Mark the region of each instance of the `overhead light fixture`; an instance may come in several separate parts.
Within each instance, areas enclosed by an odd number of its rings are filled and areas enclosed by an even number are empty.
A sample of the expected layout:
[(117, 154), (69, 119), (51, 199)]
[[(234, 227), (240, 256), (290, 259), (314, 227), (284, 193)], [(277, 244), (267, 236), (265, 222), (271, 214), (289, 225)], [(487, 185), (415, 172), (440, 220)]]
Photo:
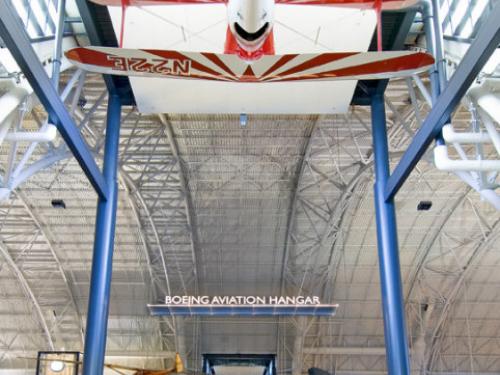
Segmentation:
[(432, 206), (432, 201), (420, 201), (417, 207), (417, 210), (420, 211), (429, 211)]
[(57, 360), (55, 360), (50, 363), (50, 367), (51, 371), (56, 372), (60, 372), (64, 370), (65, 366), (64, 362)]
[(246, 127), (248, 123), (248, 115), (246, 114), (240, 114), (240, 126), (242, 127)]
[(83, 96), (82, 94), (78, 100), (78, 106), (82, 109), (84, 108), (87, 103), (87, 100), (84, 95)]
[(65, 204), (64, 200), (60, 199), (53, 199), (51, 202), (52, 207), (58, 209), (64, 209), (66, 208), (66, 204)]

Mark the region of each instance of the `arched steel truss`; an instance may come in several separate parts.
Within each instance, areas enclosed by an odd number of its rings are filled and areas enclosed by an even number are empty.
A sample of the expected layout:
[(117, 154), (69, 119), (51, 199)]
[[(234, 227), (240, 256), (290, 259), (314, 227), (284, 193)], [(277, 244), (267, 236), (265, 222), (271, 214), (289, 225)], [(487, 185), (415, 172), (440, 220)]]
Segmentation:
[(26, 296), (31, 302), (35, 308), (36, 314), (47, 341), (47, 343), (51, 349), (51, 350), (55, 350), (54, 342), (49, 327), (48, 323), (41, 309), (40, 303), (38, 301), (31, 287), (20, 268), (17, 265), (15, 261), (11, 256), (8, 250), (5, 246), (3, 242), (0, 242), (0, 252), (7, 263), (19, 281)]

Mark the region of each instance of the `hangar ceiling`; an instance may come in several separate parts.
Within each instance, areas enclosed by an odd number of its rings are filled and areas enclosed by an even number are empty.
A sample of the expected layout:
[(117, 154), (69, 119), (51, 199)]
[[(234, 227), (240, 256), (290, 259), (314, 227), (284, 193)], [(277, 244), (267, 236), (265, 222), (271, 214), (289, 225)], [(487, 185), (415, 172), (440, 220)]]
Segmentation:
[[(123, 108), (120, 144), (119, 203), (107, 350), (108, 362), (141, 364), (150, 367), (162, 367), (177, 349), (186, 360), (187, 369), (200, 371), (202, 352), (278, 353), (278, 372), (298, 375), (314, 365), (336, 374), (385, 374), (385, 357), (374, 216), (372, 155), (369, 108), (353, 105), (347, 114), (286, 116), (250, 115), (246, 126), (242, 126), (237, 115), (142, 115), (132, 105)], [(497, 250), (500, 232), (500, 214), (455, 176), (436, 170), (427, 154), (397, 196), (397, 208), (401, 262), (412, 363), (414, 374), (491, 374), (500, 372), (499, 319), (497, 315), (500, 257)], [(27, 180), (0, 203), (0, 369), (33, 369), (34, 363), (24, 357), (35, 357), (37, 350), (83, 350), (82, 336), (85, 326), (96, 207), (96, 194), (59, 137), (51, 144), (37, 146), (28, 163), (47, 161), (47, 166)], [(237, 295), (312, 294), (340, 305), (334, 318), (203, 318), (165, 319), (150, 317), (145, 304), (159, 301), (167, 294)], [(106, 109), (106, 85), (100, 76), (89, 74), (82, 79), (82, 92), (66, 101), (100, 164)], [(390, 82), (386, 94), (391, 161), (396, 164), (419, 125), (405, 79)], [(3, 143), (0, 148), (1, 173), (9, 175), (9, 159), (20, 160), (29, 143)], [(46, 115), (35, 100), (33, 111), (15, 113), (25, 128), (34, 129)], [(470, 114), (464, 105), (454, 114), (453, 125), (458, 129), (469, 129)], [(419, 115), (425, 115), (430, 107), (418, 96)], [(416, 210), (420, 201), (432, 201), (430, 211)], [(62, 75), (63, 87), (76, 72), (70, 69)]]

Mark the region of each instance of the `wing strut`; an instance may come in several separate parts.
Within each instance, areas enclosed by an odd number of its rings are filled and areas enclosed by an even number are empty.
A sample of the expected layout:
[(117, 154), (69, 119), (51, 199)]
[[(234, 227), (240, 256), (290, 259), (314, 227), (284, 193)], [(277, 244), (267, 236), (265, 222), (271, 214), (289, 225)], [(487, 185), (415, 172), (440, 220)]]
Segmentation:
[(123, 42), (124, 30), (126, 18), (126, 12), (129, 5), (130, 7), (130, 0), (121, 0), (121, 6), (122, 10), (121, 21), (120, 34), (119, 47), (122, 48), (123, 48)]
[(382, 0), (375, 0), (374, 5), (377, 17), (377, 49), (380, 53), (382, 50)]

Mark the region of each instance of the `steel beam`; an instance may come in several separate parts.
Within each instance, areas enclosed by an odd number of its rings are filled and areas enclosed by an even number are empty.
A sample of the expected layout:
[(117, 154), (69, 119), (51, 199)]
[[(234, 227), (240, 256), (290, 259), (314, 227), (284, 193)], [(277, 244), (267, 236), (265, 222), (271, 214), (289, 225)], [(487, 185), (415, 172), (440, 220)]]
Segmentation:
[(135, 185), (133, 181), (127, 173), (123, 171), (120, 175), (123, 179), (126, 185), (128, 190), (132, 192), (142, 207), (145, 213), (145, 215), (150, 224), (153, 235), (155, 239), (158, 250), (159, 256), (161, 260), (166, 282), (166, 290), (169, 295), (171, 294), (170, 281), (166, 264), (165, 255), (164, 251), (158, 230), (150, 211), (142, 194), (139, 188)]
[(340, 356), (342, 355), (347, 356), (351, 355), (352, 356), (384, 356), (386, 353), (386, 349), (383, 347), (308, 347), (304, 349), (304, 354), (311, 355), (326, 355), (331, 356), (336, 355)]
[(307, 332), (308, 326), (308, 322), (306, 317), (299, 316), (296, 320), (296, 328), (294, 341), (293, 346), (292, 371), (292, 375), (300, 375), (302, 374), (304, 354), (306, 353), (304, 347), (305, 337)]
[(439, 133), (446, 122), (484, 65), (500, 43), (500, 3), (497, 3), (489, 17), (481, 29), (476, 39), (471, 45), (445, 89), (440, 96), (392, 174), (388, 180), (385, 190), (385, 199), (389, 200), (394, 197), (429, 146)]
[(286, 283), (285, 278), (286, 266), (288, 262), (292, 240), (292, 231), (297, 210), (300, 192), (299, 189), (310, 155), (312, 146), (312, 141), (316, 128), (320, 126), (321, 121), (323, 120), (323, 116), (318, 116), (312, 129), (306, 144), (304, 155), (300, 161), (300, 164), (298, 170), (298, 174), (294, 184), (293, 194), (291, 202), (291, 209), (288, 211), (285, 240), (282, 258), (282, 262), (280, 274), (281, 283), (280, 286), (281, 295), (285, 295), (285, 285)]
[(81, 313), (73, 290), (70, 282), (53, 244), (55, 242), (54, 237), (48, 227), (42, 225), (42, 221), (39, 213), (34, 206), (30, 205), (27, 198), (23, 192), (19, 190), (16, 195), (43, 236), (52, 256), (57, 264), (57, 268), (60, 274), (71, 302), (73, 309), (77, 316), (79, 330), (83, 344), (84, 339), (83, 335), (84, 331)]
[(404, 312), (404, 302), (402, 294), (402, 286), (399, 257), (396, 218), (393, 198), (386, 201), (384, 191), (389, 175), (389, 158), (384, 100), (382, 95), (377, 95), (372, 97), (371, 109), (373, 146), (375, 166), (375, 178), (374, 193), (377, 229), (377, 239), (384, 322), (385, 344), (387, 353), (386, 360), (389, 375), (410, 375), (408, 344)]
[(33, 49), (26, 33), (9, 1), (0, 1), (0, 36), (26, 77), (37, 96), (47, 111), (50, 119), (56, 126), (94, 188), (100, 197), (106, 199), (108, 188), (102, 174), (78, 129), (65, 107), (46, 72)]
[(139, 209), (134, 199), (133, 194), (129, 185), (126, 181), (127, 181), (128, 176), (124, 177), (122, 176), (127, 174), (120, 169), (119, 174), (125, 188), (126, 198), (131, 209), (136, 223), (139, 235), (142, 245), (144, 255), (146, 259), (148, 271), (149, 276), (153, 295), (153, 298), (156, 302), (160, 297), (156, 285), (154, 272), (152, 266), (149, 247), (146, 237), (146, 231), (141, 221), (140, 216)]
[(178, 145), (173, 132), (172, 126), (168, 119), (165, 115), (160, 114), (160, 122), (164, 125), (166, 134), (173, 154), (177, 162), (179, 170), (179, 178), (185, 201), (185, 210), (189, 228), (190, 228), (191, 248), (194, 268), (195, 294), (200, 294), (200, 285), (201, 259), (201, 250), (199, 244), (200, 242), (198, 236), (198, 226), (196, 220), (196, 216), (194, 212), (194, 205), (191, 193), (189, 189), (187, 178), (188, 172), (183, 164), (178, 151)]
[[(299, 189), (310, 155), (312, 146), (312, 140), (316, 129), (320, 124), (324, 117), (319, 115), (314, 124), (306, 144), (305, 150), (298, 169), (298, 174), (294, 184), (293, 194), (291, 202), (291, 209), (288, 211), (285, 240), (283, 251), (280, 275), (281, 282), (280, 285), (280, 291), (281, 295), (286, 295), (285, 289), (286, 285), (286, 272), (292, 241), (292, 231), (294, 227), (294, 221), (297, 211), (300, 192)], [(304, 342), (303, 332), (299, 334), (297, 331), (294, 346), (294, 350), (292, 370), (292, 375), (300, 374), (302, 369), (302, 349)], [(279, 337), (282, 324), (281, 316), (277, 321), (276, 331)], [(279, 340), (277, 340), (277, 352), (279, 352)], [(303, 321), (305, 317), (299, 317), (298, 320)]]
[[(145, 256), (147, 263), (148, 271), (150, 279), (150, 286), (153, 292), (153, 300), (158, 301), (160, 293), (159, 292), (155, 274), (153, 268), (153, 264), (150, 257), (151, 252), (147, 238), (147, 232), (141, 220), (140, 210), (137, 204), (136, 199), (140, 202), (144, 203), (143, 199), (139, 191), (135, 186), (130, 178), (125, 171), (124, 172), (122, 167), (119, 171), (119, 177), (125, 187), (128, 202), (134, 216), (138, 229), (140, 238), (143, 245), (144, 256)], [(166, 279), (168, 295), (170, 295), (170, 285), (166, 268), (166, 263), (163, 261), (164, 270)], [(159, 328), (158, 333), (161, 344), (162, 341), (162, 336), (165, 332), (162, 328), (161, 321), (158, 321)], [(181, 358), (185, 358), (185, 350), (182, 352), (176, 344), (177, 352), (181, 353)], [(152, 220), (149, 214), (147, 207), (143, 206), (150, 220)], [(177, 329), (174, 330), (176, 340), (179, 336)], [(158, 242), (158, 247), (162, 253), (161, 243)], [(156, 232), (156, 228), (154, 227), (154, 223), (152, 223), (154, 232)], [(141, 198), (137, 199), (136, 194)], [(177, 323), (173, 325), (177, 328)]]
[[(121, 351), (110, 351), (106, 353), (106, 358), (145, 358), (150, 359), (154, 358), (167, 359), (175, 359), (176, 353), (175, 351), (132, 351), (125, 350)], [(186, 358), (181, 356), (182, 359)]]
[(425, 240), (425, 248), (422, 243), (416, 251), (416, 254), (423, 254), (414, 260), (409, 276), (407, 276), (407, 292), (406, 297), (409, 301), (413, 292), (419, 281), (419, 277), (423, 272), (425, 261), (432, 250), (435, 244), (438, 240), (449, 220), (454, 217), (457, 210), (463, 203), (472, 189), (470, 187), (456, 199), (452, 202), (446, 202), (447, 209), (447, 213), (441, 217), (438, 223), (433, 223), (433, 233), (427, 233)]
[(51, 350), (55, 350), (54, 344), (47, 321), (41, 309), (40, 303), (37, 298), (36, 298), (30, 285), (26, 279), (23, 273), (14, 260), (7, 249), (3, 242), (0, 242), (0, 252), (3, 256), (8, 265), (16, 276), (20, 283), (25, 293), (34, 306), (39, 322), (46, 338), (49, 346)]
[(460, 292), (464, 290), (464, 285), (470, 278), (470, 274), (477, 270), (475, 266), (488, 249), (492, 249), (498, 240), (500, 225), (500, 219), (498, 219), (491, 228), (471, 251), (471, 256), (463, 261), (462, 271), (457, 278), (454, 274), (453, 287), (445, 297), (446, 302), (437, 321), (434, 326), (432, 334), (432, 341), (426, 368), (430, 371), (433, 367), (433, 363), (441, 352), (441, 346), (443, 341), (446, 336), (443, 332), (447, 320), (450, 319), (450, 313), (453, 309), (453, 305), (459, 302), (458, 297)]
[(54, 50), (52, 75), (51, 79), (57, 92), (59, 92), (59, 83), (60, 73), (62, 62), (62, 43), (64, 35), (65, 20), (66, 8), (66, 0), (59, 0), (57, 4), (57, 15), (58, 19), (57, 26), (55, 31)]
[(83, 375), (98, 375), (103, 373), (104, 360), (107, 332), (107, 324), (109, 312), (110, 290), (117, 206), (118, 185), (117, 180), (121, 105), (119, 96), (110, 94), (108, 105), (103, 174), (108, 188), (107, 194), (108, 200), (99, 196), (95, 231), (94, 250), (93, 254), (86, 330), (83, 365)]

